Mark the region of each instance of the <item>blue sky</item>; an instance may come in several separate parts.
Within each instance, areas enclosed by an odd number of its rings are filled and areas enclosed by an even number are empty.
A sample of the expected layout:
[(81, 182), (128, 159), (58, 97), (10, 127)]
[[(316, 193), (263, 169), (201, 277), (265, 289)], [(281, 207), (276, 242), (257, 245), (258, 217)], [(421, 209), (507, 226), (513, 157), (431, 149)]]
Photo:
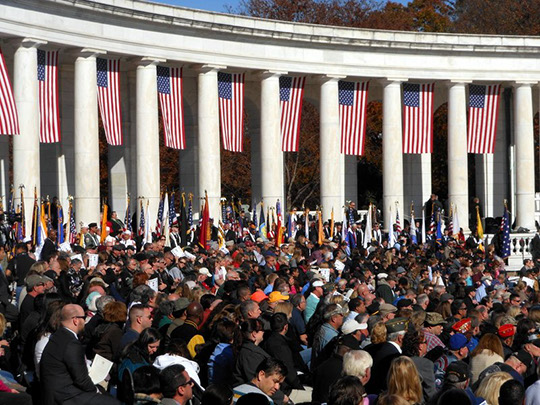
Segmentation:
[[(213, 11), (224, 12), (226, 11), (226, 6), (231, 6), (235, 9), (240, 2), (239, 0), (149, 0), (151, 1), (186, 7)], [(409, 2), (408, 0), (393, 0), (400, 3), (405, 4)]]

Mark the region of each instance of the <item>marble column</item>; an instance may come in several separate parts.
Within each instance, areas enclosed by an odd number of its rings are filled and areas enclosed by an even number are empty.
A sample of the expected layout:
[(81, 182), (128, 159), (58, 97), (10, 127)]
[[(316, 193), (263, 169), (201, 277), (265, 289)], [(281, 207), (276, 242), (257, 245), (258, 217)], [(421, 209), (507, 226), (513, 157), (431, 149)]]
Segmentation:
[(30, 237), (30, 232), (32, 220), (32, 210), (35, 190), (40, 197), (40, 153), (39, 130), (39, 107), (37, 73), (37, 48), (46, 42), (28, 38), (15, 41), (17, 48), (14, 55), (14, 97), (18, 112), (20, 134), (13, 136), (13, 173), (14, 185), (16, 189), (21, 185), (25, 186), (24, 195), (26, 230), (26, 235)]
[(461, 226), (465, 232), (469, 232), (469, 222), (468, 218), (469, 212), (468, 179), (467, 156), (467, 126), (466, 103), (466, 83), (462, 81), (449, 83), (448, 120), (448, 188), (449, 206), (453, 203), (457, 208)]
[(75, 62), (74, 109), (74, 122), (75, 134), (74, 138), (75, 184), (75, 212), (78, 229), (82, 221), (87, 225), (91, 222), (100, 222), (100, 179), (99, 156), (99, 135), (98, 118), (96, 56), (104, 52), (84, 48), (78, 55)]
[(534, 137), (532, 91), (531, 82), (516, 82), (514, 86), (514, 118), (516, 177), (516, 206), (514, 210), (516, 217), (516, 229), (520, 227), (535, 231), (535, 175), (534, 152)]
[[(209, 200), (209, 209), (210, 217), (216, 218), (216, 224), (220, 211), (221, 185), (220, 142), (218, 96), (218, 90), (217, 75), (218, 71), (224, 67), (205, 65), (199, 68), (198, 83), (198, 176), (199, 196), (203, 198), (207, 192)], [(195, 211), (200, 205), (198, 201), (193, 201)]]
[(261, 192), (265, 207), (275, 207), (278, 199), (281, 202), (282, 212), (285, 212), (284, 183), (284, 156), (281, 145), (280, 114), (279, 79), (282, 73), (274, 72), (263, 72), (261, 76), (260, 138), (260, 156)]
[(339, 217), (338, 213), (345, 202), (345, 160), (344, 156), (340, 151), (339, 114), (338, 84), (340, 77), (325, 76), (321, 78), (320, 98), (320, 188), (323, 220), (330, 219), (331, 213), (333, 208), (336, 218)]
[[(150, 219), (150, 225), (152, 229), (155, 223), (160, 197), (160, 167), (159, 144), (158, 100), (157, 91), (157, 71), (156, 64), (165, 61), (146, 57), (138, 60), (136, 72), (136, 127), (137, 157), (137, 197), (143, 197), (149, 204)], [(138, 217), (140, 219), (140, 204), (137, 205)]]
[(401, 84), (402, 80), (396, 79), (389, 79), (383, 82), (383, 174), (383, 208), (384, 228), (388, 231), (389, 224), (391, 224), (395, 221), (396, 211), (396, 203), (399, 210), (401, 221), (403, 224), (403, 163), (401, 97)]

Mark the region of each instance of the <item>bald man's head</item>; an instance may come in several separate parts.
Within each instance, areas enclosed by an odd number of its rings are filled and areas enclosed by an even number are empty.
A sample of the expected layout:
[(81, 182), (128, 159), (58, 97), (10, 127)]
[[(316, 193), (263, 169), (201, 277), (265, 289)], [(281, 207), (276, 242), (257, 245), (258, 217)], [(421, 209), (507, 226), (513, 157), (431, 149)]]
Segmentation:
[(204, 310), (201, 304), (197, 302), (192, 302), (194, 303), (189, 304), (186, 310), (186, 312), (187, 318), (196, 321), (198, 324), (202, 319), (202, 317)]
[(68, 304), (63, 307), (61, 311), (61, 322), (64, 327), (73, 331), (78, 334), (84, 329), (85, 323), (85, 314), (83, 309), (81, 306), (74, 304)]

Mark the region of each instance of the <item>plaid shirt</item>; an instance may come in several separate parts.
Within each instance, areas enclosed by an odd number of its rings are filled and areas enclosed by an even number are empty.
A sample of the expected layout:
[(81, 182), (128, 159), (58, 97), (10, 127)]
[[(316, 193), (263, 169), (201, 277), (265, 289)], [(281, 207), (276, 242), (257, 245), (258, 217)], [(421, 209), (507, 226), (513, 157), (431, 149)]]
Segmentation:
[(446, 347), (440, 339), (439, 337), (425, 330), (424, 329), (424, 334), (427, 345), (427, 350), (428, 352), (437, 347), (438, 346), (440, 346), (444, 348)]

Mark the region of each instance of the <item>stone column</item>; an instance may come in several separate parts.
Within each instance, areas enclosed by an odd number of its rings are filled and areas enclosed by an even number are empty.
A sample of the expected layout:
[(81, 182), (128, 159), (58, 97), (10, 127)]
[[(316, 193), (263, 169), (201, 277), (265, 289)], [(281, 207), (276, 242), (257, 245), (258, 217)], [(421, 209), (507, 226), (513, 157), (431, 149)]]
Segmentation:
[(284, 156), (281, 145), (279, 79), (282, 73), (274, 72), (265, 72), (261, 74), (261, 95), (260, 118), (260, 160), (261, 188), (265, 209), (269, 207), (275, 207), (278, 198), (281, 204), (282, 212), (285, 212), (284, 183)]
[(516, 206), (514, 209), (516, 217), (516, 229), (520, 227), (535, 231), (535, 181), (534, 148), (533, 107), (531, 82), (516, 82), (514, 86), (514, 121), (516, 168)]
[[(157, 91), (157, 63), (165, 61), (146, 57), (138, 60), (138, 64), (136, 72), (136, 131), (137, 153), (137, 197), (142, 197), (149, 202), (150, 224), (152, 230), (155, 222), (160, 198), (160, 167), (159, 144), (158, 100)], [(140, 204), (138, 204), (138, 218), (140, 218)]]
[(401, 220), (403, 224), (403, 158), (402, 135), (401, 92), (401, 79), (389, 79), (383, 82), (383, 174), (383, 207), (384, 229), (388, 230), (390, 224), (395, 221), (396, 211), (396, 202), (397, 202)]
[[(198, 176), (199, 196), (204, 198), (206, 190), (209, 200), (209, 209), (210, 217), (216, 218), (216, 224), (220, 211), (221, 185), (220, 144), (218, 94), (217, 72), (225, 67), (205, 65), (199, 68), (198, 85)], [(195, 211), (199, 206), (199, 201), (193, 201)]]
[(96, 56), (104, 52), (84, 48), (78, 55), (75, 62), (74, 111), (74, 120), (75, 134), (74, 138), (75, 176), (75, 209), (77, 225), (79, 227), (81, 221), (87, 225), (91, 222), (100, 222), (100, 179), (99, 156), (99, 138), (97, 92)]
[(321, 78), (320, 97), (320, 189), (323, 220), (330, 219), (332, 209), (334, 209), (335, 217), (339, 217), (338, 213), (345, 202), (345, 161), (344, 156), (340, 151), (339, 114), (338, 84), (340, 77), (325, 76)]
[(467, 152), (467, 126), (466, 103), (466, 83), (463, 81), (449, 83), (449, 90), (448, 113), (448, 186), (449, 206), (452, 202), (457, 208), (461, 226), (465, 232), (469, 232), (469, 208), (468, 185)]
[(26, 235), (30, 236), (34, 195), (34, 189), (37, 189), (38, 196), (40, 196), (40, 154), (39, 131), (39, 107), (37, 73), (37, 48), (46, 42), (28, 38), (15, 41), (17, 48), (14, 55), (14, 97), (18, 112), (20, 135), (13, 136), (13, 175), (15, 190), (22, 184), (25, 188), (24, 196), (26, 227)]

